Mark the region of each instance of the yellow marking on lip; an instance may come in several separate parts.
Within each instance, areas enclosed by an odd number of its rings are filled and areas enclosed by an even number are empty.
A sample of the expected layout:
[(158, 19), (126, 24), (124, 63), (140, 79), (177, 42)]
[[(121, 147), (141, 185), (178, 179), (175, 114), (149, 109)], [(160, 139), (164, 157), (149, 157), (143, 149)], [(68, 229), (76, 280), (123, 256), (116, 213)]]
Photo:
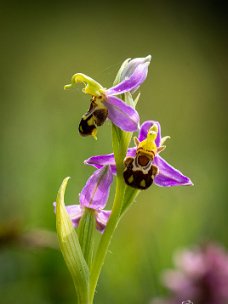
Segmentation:
[(134, 180), (134, 176), (132, 175), (128, 178), (128, 182), (131, 184)]
[(92, 116), (87, 122), (88, 126), (90, 126), (94, 125), (94, 118)]
[(146, 181), (144, 179), (140, 182), (140, 186), (143, 188), (147, 187), (146, 186)]

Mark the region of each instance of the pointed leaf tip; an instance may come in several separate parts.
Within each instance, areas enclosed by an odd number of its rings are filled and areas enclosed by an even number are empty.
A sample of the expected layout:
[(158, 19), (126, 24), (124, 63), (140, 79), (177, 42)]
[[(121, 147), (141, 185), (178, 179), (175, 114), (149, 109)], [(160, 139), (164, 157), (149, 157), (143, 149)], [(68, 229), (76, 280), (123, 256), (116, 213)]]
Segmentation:
[(66, 177), (63, 181), (60, 187), (57, 195), (56, 204), (56, 226), (59, 243), (62, 254), (66, 264), (74, 282), (75, 287), (79, 303), (88, 303), (88, 283), (89, 273), (88, 266), (84, 258), (79, 242), (78, 237), (75, 231), (70, 218), (67, 212), (64, 202), (64, 197), (67, 184), (70, 177)]
[(64, 204), (64, 198), (65, 192), (68, 182), (70, 178), (71, 177), (66, 177), (63, 181), (60, 187), (58, 192), (56, 201), (56, 205), (61, 204), (65, 205)]

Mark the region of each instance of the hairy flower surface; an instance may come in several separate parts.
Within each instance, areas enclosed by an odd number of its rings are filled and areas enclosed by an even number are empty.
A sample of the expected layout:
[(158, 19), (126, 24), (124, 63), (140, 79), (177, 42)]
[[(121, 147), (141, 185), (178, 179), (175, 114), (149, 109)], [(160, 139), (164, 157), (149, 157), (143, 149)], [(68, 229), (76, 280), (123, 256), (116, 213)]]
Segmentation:
[(96, 218), (96, 228), (101, 232), (103, 232), (108, 221), (111, 211), (103, 210), (107, 202), (109, 195), (110, 188), (113, 180), (113, 175), (109, 166), (105, 166), (100, 169), (96, 170), (90, 177), (87, 181), (79, 196), (80, 205), (69, 205), (65, 207), (75, 228), (78, 226), (79, 222), (83, 215), (86, 208), (93, 210)]
[(65, 90), (79, 83), (83, 83), (85, 85), (83, 92), (92, 96), (90, 107), (87, 113), (84, 114), (79, 125), (79, 131), (82, 136), (93, 135), (96, 139), (97, 127), (102, 125), (108, 117), (116, 126), (117, 126), (123, 130), (131, 132), (138, 130), (139, 116), (136, 110), (132, 107), (128, 105), (116, 96), (128, 92), (134, 92), (143, 83), (147, 76), (149, 63), (150, 65), (151, 55), (144, 58), (138, 58), (131, 60), (126, 60), (123, 67), (119, 72), (119, 78), (121, 82), (114, 86), (108, 89), (106, 89), (90, 77), (80, 73), (73, 75), (71, 84), (65, 86)]
[[(154, 174), (153, 179), (154, 183), (159, 186), (166, 187), (186, 185), (192, 185), (191, 180), (164, 160), (159, 154), (165, 148), (164, 143), (168, 137), (161, 138), (161, 128), (159, 123), (155, 121), (145, 121), (141, 126), (138, 137), (135, 141), (136, 143), (136, 147), (128, 149), (127, 156), (126, 160), (130, 158), (131, 159), (135, 159), (139, 151), (144, 151), (147, 156), (152, 155), (150, 161), (153, 168), (157, 168), (156, 174)], [(102, 168), (103, 166), (110, 165), (113, 174), (116, 174), (116, 167), (115, 163), (114, 154), (110, 154), (93, 156), (85, 160), (85, 164), (93, 166), (97, 168)], [(134, 169), (137, 171), (138, 167)]]

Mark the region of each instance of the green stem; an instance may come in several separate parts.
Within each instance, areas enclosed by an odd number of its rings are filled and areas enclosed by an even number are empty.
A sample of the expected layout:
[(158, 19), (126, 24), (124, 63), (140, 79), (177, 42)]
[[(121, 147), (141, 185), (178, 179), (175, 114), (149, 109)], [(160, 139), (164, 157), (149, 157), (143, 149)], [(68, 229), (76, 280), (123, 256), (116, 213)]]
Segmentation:
[(112, 127), (112, 134), (113, 150), (114, 152), (117, 171), (116, 184), (116, 189), (114, 201), (111, 215), (104, 233), (101, 238), (93, 264), (91, 268), (90, 281), (90, 297), (91, 303), (93, 300), (96, 287), (100, 274), (113, 234), (118, 224), (122, 208), (126, 185), (123, 178), (123, 170), (124, 168), (123, 161), (125, 157), (127, 149), (130, 139), (131, 133), (123, 132), (117, 127), (114, 124)]
[(97, 253), (94, 260), (94, 264), (92, 266), (90, 278), (90, 298), (91, 304), (93, 301), (95, 290), (104, 261), (114, 232), (118, 224), (119, 218), (121, 212), (122, 206), (122, 202), (125, 190), (125, 184), (123, 179), (122, 176), (117, 176), (117, 181), (115, 197), (114, 201), (113, 206), (112, 212), (106, 228), (104, 233), (101, 238), (97, 252)]
[(123, 204), (121, 212), (121, 220), (122, 218), (132, 205), (135, 200), (140, 192), (141, 191), (133, 188), (131, 188), (127, 186), (126, 188)]

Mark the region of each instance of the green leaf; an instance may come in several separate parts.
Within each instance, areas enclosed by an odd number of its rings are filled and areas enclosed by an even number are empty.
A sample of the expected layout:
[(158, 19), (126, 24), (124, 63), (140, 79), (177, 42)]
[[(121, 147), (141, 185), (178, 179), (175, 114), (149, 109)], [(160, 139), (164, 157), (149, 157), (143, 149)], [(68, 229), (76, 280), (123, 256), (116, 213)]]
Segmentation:
[(75, 287), (78, 299), (78, 303), (89, 304), (88, 295), (88, 288), (89, 270), (85, 260), (82, 253), (78, 238), (64, 204), (64, 196), (69, 177), (64, 179), (62, 184), (59, 189), (56, 201), (56, 225), (59, 242), (60, 248), (69, 271), (70, 271)]

